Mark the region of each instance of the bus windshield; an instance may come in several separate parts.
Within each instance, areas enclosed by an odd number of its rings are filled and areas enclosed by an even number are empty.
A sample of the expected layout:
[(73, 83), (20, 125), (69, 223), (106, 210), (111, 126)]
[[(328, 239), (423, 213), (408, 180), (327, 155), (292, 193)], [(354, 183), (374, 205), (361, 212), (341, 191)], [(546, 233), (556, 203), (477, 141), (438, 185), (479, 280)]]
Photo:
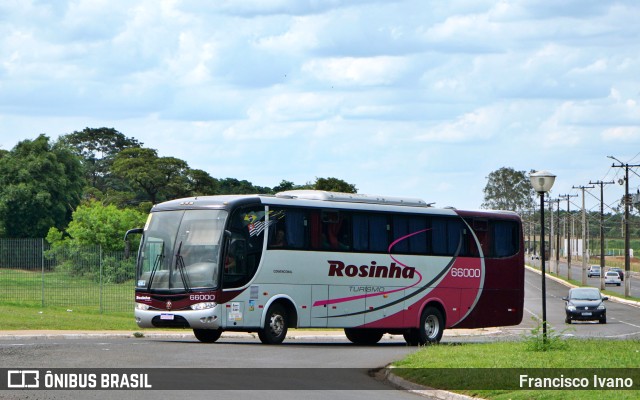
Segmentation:
[(219, 277), (218, 268), (220, 260), (220, 251), (227, 212), (220, 210), (181, 210), (151, 213), (145, 228), (138, 261), (136, 282), (137, 287), (149, 290), (172, 291), (187, 291), (204, 288), (217, 288)]

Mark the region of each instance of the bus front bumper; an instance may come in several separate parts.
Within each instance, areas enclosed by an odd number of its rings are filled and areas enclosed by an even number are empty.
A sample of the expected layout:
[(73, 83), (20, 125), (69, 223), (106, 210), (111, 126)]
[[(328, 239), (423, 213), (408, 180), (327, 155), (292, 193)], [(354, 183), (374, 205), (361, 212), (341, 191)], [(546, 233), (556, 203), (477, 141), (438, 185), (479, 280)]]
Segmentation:
[(187, 310), (165, 311), (153, 309), (143, 310), (136, 308), (134, 313), (136, 322), (140, 328), (180, 328), (203, 329), (219, 329), (221, 320), (220, 315), (221, 305), (217, 305), (214, 307), (201, 310)]

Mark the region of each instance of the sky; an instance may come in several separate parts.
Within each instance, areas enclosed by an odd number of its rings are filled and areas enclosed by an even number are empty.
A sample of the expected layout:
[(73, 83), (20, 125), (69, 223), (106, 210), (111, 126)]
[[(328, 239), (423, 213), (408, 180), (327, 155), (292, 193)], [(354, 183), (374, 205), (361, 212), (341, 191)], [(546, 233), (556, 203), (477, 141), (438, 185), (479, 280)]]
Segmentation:
[[(640, 11), (638, 0), (526, 0), (512, 1), (454, 0), (233, 0), (201, 1), (159, 0), (1, 0), (0, 5), (0, 149), (11, 150), (19, 141), (45, 134), (51, 138), (88, 128), (108, 127), (135, 138), (164, 156), (177, 157), (219, 179), (230, 177), (273, 188), (284, 179), (301, 185), (321, 177), (336, 177), (355, 185), (360, 193), (421, 198), (440, 207), (480, 209), (488, 174), (504, 166), (520, 171), (547, 170), (558, 176), (551, 195), (574, 194), (572, 209), (581, 206), (581, 190), (572, 188), (598, 181), (619, 181), (625, 169), (611, 167), (615, 163), (640, 164)], [(623, 185), (605, 185), (605, 204), (615, 207), (624, 193)], [(585, 194), (587, 209), (599, 210), (599, 186)], [(640, 168), (630, 168), (629, 189), (635, 193), (640, 187)]]

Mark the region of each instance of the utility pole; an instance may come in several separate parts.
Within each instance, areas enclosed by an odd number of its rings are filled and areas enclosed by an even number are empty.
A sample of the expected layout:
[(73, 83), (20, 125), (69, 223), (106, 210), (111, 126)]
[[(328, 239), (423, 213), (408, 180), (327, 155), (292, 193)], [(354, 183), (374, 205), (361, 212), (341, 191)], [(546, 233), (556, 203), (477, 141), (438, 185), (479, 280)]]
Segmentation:
[(560, 252), (560, 203), (561, 199), (557, 198), (559, 199), (556, 199), (557, 205), (557, 215), (558, 227), (556, 237), (556, 272), (559, 276)]
[(549, 205), (550, 213), (549, 212), (550, 222), (549, 243), (549, 263), (551, 266), (551, 261), (553, 258), (553, 253), (554, 249), (553, 242), (553, 207), (551, 200), (548, 201)]
[(612, 167), (619, 168), (625, 168), (625, 176), (624, 180), (625, 186), (625, 195), (624, 197), (625, 213), (624, 229), (625, 235), (625, 298), (630, 295), (630, 248), (629, 225), (629, 208), (630, 204), (629, 189), (629, 168), (640, 167), (640, 165), (629, 165), (628, 163), (624, 163), (612, 156), (607, 156), (607, 157), (619, 162), (621, 165), (612, 164)]
[(594, 186), (578, 186), (580, 187), (573, 186), (573, 189), (582, 189), (582, 273), (581, 282), (584, 287), (587, 283), (587, 264), (586, 233), (586, 221), (585, 198), (585, 190), (594, 188)]
[(605, 259), (604, 232), (604, 204), (603, 189), (604, 185), (609, 184), (614, 184), (614, 181), (606, 182), (601, 181), (591, 182), (590, 180), (589, 184), (598, 185), (600, 186), (600, 265), (601, 269), (600, 278), (600, 289), (603, 290), (605, 289), (604, 279)]
[[(537, 238), (535, 228), (535, 223), (532, 218), (531, 225), (532, 225), (531, 232), (533, 232), (533, 255), (535, 256), (538, 254), (536, 250), (537, 248)], [(533, 211), (532, 213), (532, 217), (534, 215)]]
[[(557, 232), (556, 236), (558, 239), (554, 245), (554, 235), (553, 212), (553, 203), (557, 203), (559, 208), (560, 199), (549, 199), (548, 201), (550, 208), (550, 212), (551, 224), (549, 241), (550, 243), (550, 252), (549, 256), (550, 262), (550, 272), (558, 274), (559, 270), (559, 249), (559, 232), (560, 228), (559, 211), (557, 217)], [(554, 255), (554, 250), (555, 252), (555, 258)]]
[(571, 230), (570, 225), (568, 219), (571, 218), (570, 213), (570, 197), (577, 197), (577, 195), (571, 195), (567, 194), (565, 195), (560, 195), (559, 198), (564, 200), (565, 198), (567, 201), (567, 217), (566, 229), (568, 238), (567, 243), (567, 279), (571, 281)]

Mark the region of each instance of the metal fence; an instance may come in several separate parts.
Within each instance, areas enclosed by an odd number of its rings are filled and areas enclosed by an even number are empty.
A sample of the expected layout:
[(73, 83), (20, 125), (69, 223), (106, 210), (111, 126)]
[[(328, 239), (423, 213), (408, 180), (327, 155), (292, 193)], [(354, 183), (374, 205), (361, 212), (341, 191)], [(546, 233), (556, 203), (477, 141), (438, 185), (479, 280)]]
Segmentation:
[(130, 312), (133, 308), (135, 259), (125, 259), (124, 252), (106, 252), (99, 246), (53, 248), (43, 239), (0, 239), (0, 304), (28, 305), (45, 307), (54, 306), (97, 310), (101, 312)]

